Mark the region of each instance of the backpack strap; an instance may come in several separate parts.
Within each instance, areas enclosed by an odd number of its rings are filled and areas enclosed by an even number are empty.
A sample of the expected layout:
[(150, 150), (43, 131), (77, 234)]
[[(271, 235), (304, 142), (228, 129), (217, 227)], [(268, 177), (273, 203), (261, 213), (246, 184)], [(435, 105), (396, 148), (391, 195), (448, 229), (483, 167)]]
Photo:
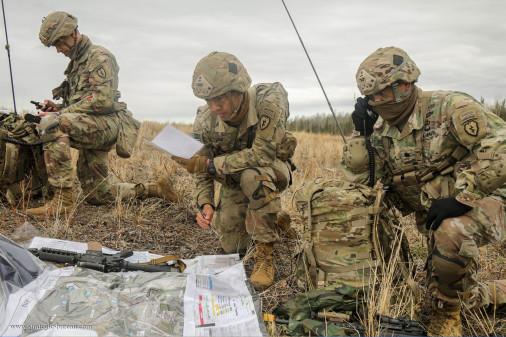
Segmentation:
[(321, 186), (317, 185), (311, 190), (307, 201), (308, 205), (308, 218), (304, 230), (304, 235), (303, 250), (307, 258), (309, 265), (309, 277), (311, 282), (309, 282), (309, 289), (312, 290), (317, 284), (317, 265), (315, 256), (313, 250), (313, 246), (311, 234), (312, 224), (312, 207), (311, 203), (314, 194), (324, 189)]
[(13, 144), (14, 143), (5, 142), (5, 160), (2, 174), (0, 176), (0, 183), (9, 185), (15, 182), (18, 170), (17, 167), (19, 165), (18, 161), (19, 155), (19, 145)]

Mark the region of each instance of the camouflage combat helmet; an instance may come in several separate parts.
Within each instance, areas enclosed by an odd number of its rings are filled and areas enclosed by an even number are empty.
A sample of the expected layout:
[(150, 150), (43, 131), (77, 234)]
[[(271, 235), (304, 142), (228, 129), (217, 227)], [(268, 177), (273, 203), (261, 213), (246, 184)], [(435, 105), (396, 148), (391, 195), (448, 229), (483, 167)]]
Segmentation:
[(59, 38), (71, 35), (73, 31), (77, 28), (77, 24), (78, 22), (77, 18), (65, 12), (58, 11), (56, 12), (51, 12), (48, 16), (43, 18), (39, 34), (39, 38), (44, 45), (48, 47), (52, 46), (56, 43)]
[(224, 52), (218, 52), (214, 51), (200, 60), (196, 66), (193, 76), (192, 84), (192, 88), (195, 96), (204, 99), (210, 99), (221, 95), (231, 91), (245, 92), (251, 85), (251, 78), (242, 64), (234, 55)]
[[(389, 86), (395, 85), (398, 81), (402, 81), (412, 83), (416, 81), (420, 75), (420, 71), (414, 61), (410, 58), (406, 52), (399, 48), (393, 47), (387, 47), (378, 49), (366, 58), (360, 65), (356, 74), (356, 79), (358, 88), (363, 95), (371, 95), (380, 91)], [(393, 90), (396, 95), (396, 102), (400, 101), (397, 90)]]

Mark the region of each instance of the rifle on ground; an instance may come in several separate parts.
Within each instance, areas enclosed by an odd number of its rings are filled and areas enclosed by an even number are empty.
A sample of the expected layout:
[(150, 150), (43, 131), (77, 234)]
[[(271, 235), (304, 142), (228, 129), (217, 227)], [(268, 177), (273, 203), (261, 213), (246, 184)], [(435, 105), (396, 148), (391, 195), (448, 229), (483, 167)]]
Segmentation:
[(96, 250), (88, 250), (82, 254), (64, 250), (43, 247), (39, 249), (33, 248), (28, 250), (37, 257), (42, 260), (63, 264), (71, 264), (80, 267), (92, 269), (106, 273), (108, 272), (131, 271), (160, 272), (181, 272), (179, 267), (170, 266), (166, 264), (162, 265), (153, 265), (130, 263), (124, 259), (133, 255), (133, 251), (129, 250), (123, 250), (115, 254), (106, 254)]
[[(420, 328), (419, 323), (408, 318), (393, 318), (383, 315), (377, 315), (374, 328), (372, 329), (374, 334), (380, 336), (427, 336), (427, 332)], [(318, 315), (318, 318), (314, 317), (312, 319), (317, 319), (323, 323), (356, 331), (362, 336), (366, 335), (367, 333), (371, 333), (371, 329), (369, 329), (365, 326), (356, 322), (324, 320)], [(314, 328), (311, 330), (319, 336), (325, 336), (326, 334), (325, 324)], [(290, 321), (276, 318), (274, 323), (287, 325)]]

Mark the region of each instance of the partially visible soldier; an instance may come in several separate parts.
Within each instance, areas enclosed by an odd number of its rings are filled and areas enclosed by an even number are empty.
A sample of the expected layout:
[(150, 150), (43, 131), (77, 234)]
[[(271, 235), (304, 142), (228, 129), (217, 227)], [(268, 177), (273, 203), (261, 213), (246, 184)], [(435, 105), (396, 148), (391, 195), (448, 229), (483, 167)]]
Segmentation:
[(44, 115), (40, 123), (41, 140), (44, 144), (44, 155), (49, 182), (55, 192), (53, 200), (41, 207), (27, 210), (27, 214), (33, 217), (40, 218), (53, 215), (58, 211), (64, 213), (70, 212), (75, 206), (74, 178), (71, 160), (71, 147), (79, 150), (77, 173), (86, 201), (93, 204), (103, 204), (113, 202), (119, 194), (122, 198), (141, 197), (163, 197), (176, 202), (179, 197), (173, 188), (169, 176), (161, 177), (156, 183), (144, 184), (110, 184), (108, 176), (108, 153), (116, 144), (116, 151), (120, 157), (129, 157), (136, 140), (140, 123), (133, 118), (131, 112), (126, 109), (126, 104), (118, 101), (120, 94), (118, 90), (118, 75), (119, 67), (112, 53), (103, 47), (92, 44), (89, 38), (78, 31), (77, 18), (65, 12), (53, 12), (43, 19), (39, 35), (41, 42), (48, 47), (55, 46), (57, 53), (62, 53), (71, 60), (64, 74), (66, 78), (61, 85), (53, 90), (53, 99), (62, 99), (61, 105), (49, 100), (44, 101), (50, 108), (43, 107)]
[[(223, 248), (226, 253), (245, 252), (252, 240), (256, 249), (254, 257), (255, 261), (254, 269), (250, 278), (256, 289), (264, 289), (274, 282), (273, 247), (278, 238), (278, 225), (277, 215), (281, 210), (280, 192), (291, 184), (291, 174), (292, 166), (290, 161), (296, 146), (296, 139), (285, 130), (289, 109), (286, 91), (280, 83), (262, 83), (250, 87), (251, 79), (241, 62), (233, 55), (223, 52), (212, 52), (197, 63), (193, 76), (192, 86), (194, 95), (205, 100), (207, 104), (198, 109), (193, 128), (193, 136), (205, 145), (198, 155), (189, 160), (175, 159), (186, 167), (190, 173), (195, 173), (196, 189), (193, 195), (202, 211), (197, 212), (196, 220), (200, 227), (208, 230), (212, 224), (217, 231)], [(214, 201), (215, 181), (222, 184), (217, 202)]]
[[(363, 183), (379, 179), (389, 188), (388, 199), (405, 215), (415, 212), (417, 228), (429, 238), (428, 287), (434, 297), (432, 316), (429, 331), (430, 335), (449, 336), (462, 335), (462, 328), (460, 315), (462, 304), (471, 309), (504, 309), (506, 301), (506, 280), (478, 282), (476, 277), (480, 247), (490, 243), (499, 243), (504, 239), (506, 230), (506, 123), (469, 95), (452, 91), (423, 91), (415, 85), (421, 72), (405, 51), (394, 47), (379, 49), (366, 58), (359, 67), (356, 77), (358, 88), (365, 98), (359, 98), (352, 116), (356, 132), (345, 148), (342, 164), (347, 180)], [(369, 137), (374, 151), (375, 177), (370, 177), (369, 160), (366, 148)]]
[(41, 195), (46, 190), (47, 182), (47, 177), (42, 152), (42, 147), (37, 129), (37, 124), (26, 121), (22, 116), (20, 116), (15, 113), (6, 113), (0, 109), (0, 198), (5, 197), (10, 204), (15, 204), (17, 198), (22, 197), (26, 192), (30, 193), (33, 197)]

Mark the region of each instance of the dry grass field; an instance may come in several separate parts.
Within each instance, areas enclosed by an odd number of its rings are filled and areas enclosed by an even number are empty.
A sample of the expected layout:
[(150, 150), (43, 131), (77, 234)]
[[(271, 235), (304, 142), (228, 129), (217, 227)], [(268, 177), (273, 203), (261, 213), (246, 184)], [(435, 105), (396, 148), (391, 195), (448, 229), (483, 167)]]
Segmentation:
[[(112, 205), (94, 206), (80, 202), (72, 219), (36, 221), (27, 218), (22, 214), (26, 208), (43, 204), (43, 199), (30, 200), (27, 195), (13, 206), (5, 201), (0, 201), (0, 233), (19, 242), (27, 239), (26, 235), (19, 235), (19, 228), (27, 220), (36, 230), (30, 234), (83, 242), (97, 241), (110, 248), (119, 249), (148, 250), (153, 253), (177, 255), (182, 258), (192, 258), (199, 255), (223, 253), (215, 232), (201, 230), (195, 223), (195, 201), (189, 196), (194, 186), (191, 176), (167, 155), (139, 139), (137, 147), (131, 159), (122, 159), (110, 152), (110, 174), (113, 181), (124, 182), (151, 182), (167, 172), (171, 173), (177, 190), (183, 194), (183, 200), (179, 205), (157, 199), (133, 200), (126, 202), (118, 201)], [(293, 194), (303, 183), (319, 177), (341, 179), (342, 175), (339, 165), (342, 154), (343, 141), (340, 136), (295, 132), (298, 143), (294, 161), (298, 168), (294, 173), (294, 184), (282, 194), (283, 207), (290, 215), (294, 226), (300, 225), (302, 221), (291, 203)], [(294, 277), (295, 265), (293, 255), (300, 241), (291, 239), (284, 232), (275, 248), (276, 281), (274, 285), (260, 294), (264, 313), (271, 313), (278, 303), (297, 293)], [(416, 269), (415, 279), (422, 289), (423, 299), (419, 306), (421, 324), (426, 327), (430, 316), (430, 302), (425, 290), (423, 269), (426, 255), (426, 244), (415, 228), (411, 217), (406, 217), (402, 222), (411, 247)], [(480, 280), (506, 278), (504, 248), (500, 246), (490, 246), (482, 249), (481, 268), (478, 276)], [(465, 332), (469, 335), (488, 335), (493, 331), (500, 336), (506, 334), (504, 315), (494, 314), (487, 318), (476, 318), (474, 314), (467, 312), (464, 317)], [(392, 294), (389, 290), (390, 284), (385, 281), (369, 301), (378, 305), (375, 310), (388, 314), (401, 313), (395, 308), (388, 308)], [(166, 125), (154, 122), (144, 122), (141, 129), (141, 138), (151, 139)], [(248, 253), (243, 261), (248, 274), (252, 271), (253, 258)], [(174, 125), (189, 134), (191, 125)], [(271, 327), (270, 334), (276, 336), (281, 335), (281, 330)]]

